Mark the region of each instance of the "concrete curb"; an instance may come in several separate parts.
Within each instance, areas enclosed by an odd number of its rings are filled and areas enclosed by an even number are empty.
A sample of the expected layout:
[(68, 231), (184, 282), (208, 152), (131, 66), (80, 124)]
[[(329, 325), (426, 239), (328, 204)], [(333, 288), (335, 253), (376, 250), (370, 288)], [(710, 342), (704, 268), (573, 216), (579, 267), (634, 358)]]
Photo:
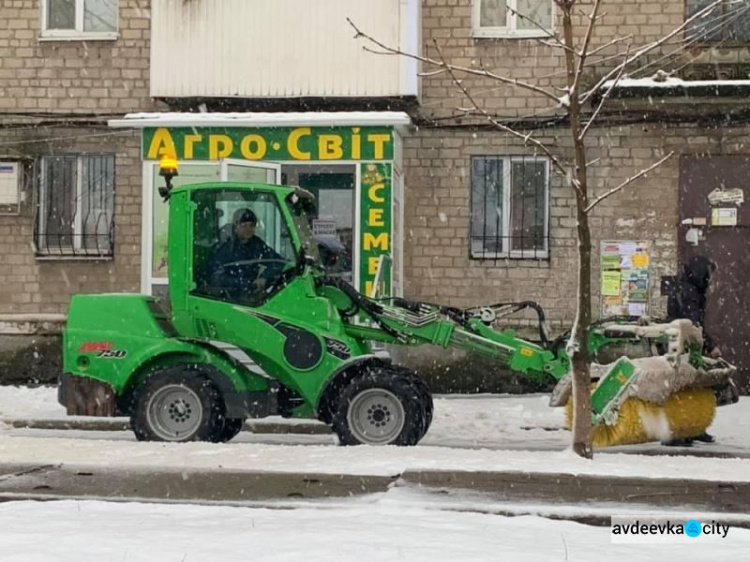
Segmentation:
[(645, 505), (662, 508), (687, 508), (697, 511), (713, 511), (725, 513), (746, 514), (750, 511), (750, 482), (728, 482), (696, 480), (659, 479), (585, 475), (509, 472), (419, 471), (406, 470), (401, 476), (401, 481), (411, 485), (435, 489), (463, 489), (482, 493), (497, 501), (520, 502), (537, 502), (541, 500), (556, 504), (576, 505), (598, 503), (630, 504), (637, 506)]
[[(306, 473), (286, 473), (212, 469), (166, 469), (155, 471), (145, 468), (56, 465), (0, 464), (0, 502), (27, 499), (43, 500), (86, 499), (237, 505), (251, 505), (268, 501), (337, 498), (384, 492), (393, 486), (418, 488), (422, 491), (443, 494), (458, 490), (469, 490), (501, 505), (491, 509), (479, 506), (476, 511), (506, 515), (546, 512), (544, 516), (598, 525), (610, 525), (609, 513), (622, 513), (623, 509), (671, 511), (682, 514), (711, 512), (714, 520), (738, 527), (750, 528), (750, 483), (588, 476), (557, 474), (502, 472), (408, 471), (392, 476)], [(578, 509), (576, 514), (558, 508), (565, 505), (575, 505)], [(513, 504), (514, 508), (503, 509), (502, 502)]]
[[(4, 423), (16, 428), (55, 430), (111, 431), (130, 431), (130, 422), (125, 418), (97, 418), (89, 420), (75, 419), (2, 419), (0, 423)], [(287, 434), (324, 435), (332, 433), (330, 427), (322, 423), (311, 421), (306, 421), (283, 423), (267, 421), (247, 420), (242, 431), (263, 434)]]
[(385, 492), (398, 476), (380, 476), (340, 474), (284, 473), (211, 469), (198, 470), (192, 469), (153, 469), (137, 467), (120, 467), (106, 468), (78, 465), (56, 464), (40, 465), (0, 463), (0, 498), (7, 500), (30, 496), (51, 499), (83, 498), (197, 502), (240, 502), (302, 498), (309, 499), (328, 497), (348, 497), (353, 495)]

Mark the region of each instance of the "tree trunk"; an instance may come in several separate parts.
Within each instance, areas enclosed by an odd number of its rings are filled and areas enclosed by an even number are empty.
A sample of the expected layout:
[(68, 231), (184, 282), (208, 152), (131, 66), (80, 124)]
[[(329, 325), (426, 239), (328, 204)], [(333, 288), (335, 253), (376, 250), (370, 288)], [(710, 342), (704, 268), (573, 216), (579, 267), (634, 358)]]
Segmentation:
[(584, 139), (581, 133), (583, 129), (579, 95), (580, 83), (576, 78), (576, 60), (574, 54), (575, 47), (571, 11), (575, 1), (557, 3), (562, 7), (564, 40), (567, 47), (566, 54), (566, 64), (569, 101), (568, 111), (575, 155), (575, 163), (570, 175), (572, 188), (576, 196), (577, 236), (578, 240), (578, 283), (576, 319), (572, 330), (570, 345), (573, 375), (573, 392), (572, 448), (574, 452), (584, 458), (593, 458), (591, 418), (590, 383), (590, 354), (588, 348), (588, 338), (591, 321), (591, 237), (587, 214), (585, 210), (588, 204), (586, 150)]
[(571, 337), (574, 349), (572, 356), (573, 382), (573, 403), (572, 448), (580, 457), (593, 458), (591, 416), (590, 383), (590, 355), (587, 344), (591, 320), (591, 237), (585, 207), (581, 201), (577, 199), (577, 211), (578, 223), (577, 227), (579, 260), (577, 306), (577, 314)]

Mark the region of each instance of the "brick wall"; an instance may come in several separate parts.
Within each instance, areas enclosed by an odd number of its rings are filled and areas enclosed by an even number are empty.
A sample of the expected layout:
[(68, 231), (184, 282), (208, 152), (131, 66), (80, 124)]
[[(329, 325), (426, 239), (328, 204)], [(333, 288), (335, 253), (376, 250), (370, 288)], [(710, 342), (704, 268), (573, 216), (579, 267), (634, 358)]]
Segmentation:
[(120, 113), (153, 107), (149, 97), (149, 64), (150, 2), (145, 0), (119, 0), (119, 36), (118, 40), (84, 41), (80, 40), (54, 41), (40, 38), (41, 29), (40, 0), (0, 0), (0, 59), (0, 116), (4, 120), (10, 117), (9, 113), (23, 111), (70, 113)]
[[(0, 32), (0, 160), (20, 160), (25, 163), (24, 202), (18, 215), (0, 215), (0, 313), (65, 313), (71, 295), (80, 292), (138, 291), (140, 287), (140, 254), (142, 169), (139, 150), (140, 136), (138, 132), (108, 129), (106, 120), (133, 111), (155, 111), (161, 108), (149, 98), (149, 49), (150, 3), (145, 0), (119, 0), (119, 39), (99, 41), (53, 41), (40, 39), (40, 0), (0, 0), (0, 18), (4, 23)], [(109, 152), (115, 154), (115, 256), (108, 260), (75, 259), (71, 260), (37, 259), (33, 246), (34, 223), (37, 198), (34, 177), (29, 173), (40, 156), (67, 152)]]
[[(423, 42), (427, 54), (434, 58), (440, 58), (433, 45), (436, 41), (447, 61), (464, 67), (483, 68), (495, 74), (530, 82), (542, 87), (562, 87), (565, 83), (565, 68), (564, 51), (560, 48), (550, 47), (535, 39), (502, 39), (476, 38), (472, 36), (472, 0), (422, 0)], [(633, 36), (631, 40), (601, 51), (586, 73), (587, 82), (592, 82), (612, 67), (611, 55), (617, 52), (625, 53), (627, 44), (632, 45), (630, 52), (635, 52), (639, 47), (658, 40), (682, 24), (684, 20), (684, 0), (666, 0), (662, 2), (643, 0), (603, 0), (599, 14), (606, 13), (596, 28), (591, 42), (592, 48), (603, 46), (616, 37)], [(505, 116), (528, 115), (550, 107), (550, 101), (542, 96), (483, 77), (463, 76), (464, 83), (482, 108)], [(430, 117), (441, 118), (460, 114), (455, 108), (467, 104), (446, 73), (422, 77), (422, 98), (424, 114)], [(579, 2), (574, 19), (574, 32), (578, 42), (582, 42), (587, 22), (579, 12), (589, 13), (592, 2)], [(652, 61), (674, 52), (682, 54), (678, 44), (684, 37), (679, 35), (663, 47), (655, 50), (646, 60)], [(678, 57), (668, 57), (647, 71), (652, 74), (657, 68), (669, 69), (681, 64)], [(558, 9), (555, 28), (562, 35), (562, 18)], [(426, 65), (423, 70), (435, 70)]]
[[(564, 178), (552, 170), (550, 184), (550, 256), (548, 260), (479, 260), (470, 258), (470, 160), (472, 155), (520, 156), (541, 154), (508, 134), (470, 128), (469, 124), (487, 121), (467, 116), (457, 109), (469, 104), (447, 73), (432, 74), (423, 77), (420, 115), (435, 125), (422, 128), (405, 142), (405, 292), (408, 296), (465, 306), (509, 300), (538, 300), (559, 328), (572, 323), (577, 271), (574, 197)], [(669, 151), (677, 152), (672, 159), (623, 192), (605, 201), (590, 217), (596, 262), (601, 239), (651, 240), (652, 245), (651, 300), (655, 313), (662, 311), (666, 303), (658, 292), (659, 278), (675, 271), (677, 258), (678, 166), (680, 154), (702, 152), (722, 154), (747, 152), (740, 141), (728, 140), (747, 131), (696, 125), (613, 124), (591, 128), (588, 139), (589, 160), (602, 159), (589, 170), (590, 184), (595, 197), (652, 164)], [(564, 52), (534, 39), (489, 39), (472, 37), (472, 0), (423, 0), (423, 41), (428, 54), (438, 57), (433, 41), (438, 43), (445, 59), (453, 64), (489, 70), (495, 74), (549, 88), (562, 88), (565, 82)], [(685, 0), (657, 2), (638, 0), (603, 0), (600, 13), (604, 15), (593, 34), (592, 47), (605, 45), (616, 37), (632, 35), (632, 39), (602, 51), (602, 56), (625, 51), (628, 44), (631, 52), (665, 36), (684, 22)], [(534, 119), (564, 115), (553, 101), (523, 89), (486, 78), (463, 75), (463, 82), (480, 107), (501, 119), (523, 117)], [(680, 68), (693, 56), (705, 58), (705, 53), (679, 48), (684, 36), (680, 33), (641, 62), (639, 76), (648, 76), (660, 69), (670, 71)], [(568, 129), (554, 126), (532, 134), (565, 160), (573, 161)], [(585, 75), (589, 84), (612, 68), (612, 60), (595, 56)], [(578, 12), (589, 12), (593, 2), (581, 2), (574, 20), (577, 42), (581, 43), (587, 22)], [(594, 310), (599, 310), (599, 269), (594, 271)], [(554, 28), (562, 32), (559, 9)], [(696, 111), (688, 107), (674, 107), (680, 111)], [(435, 70), (424, 64), (424, 71)]]
[[(550, 185), (550, 260), (502, 259), (471, 259), (469, 251), (470, 189), (470, 159), (472, 155), (527, 155), (533, 153), (508, 135), (494, 132), (423, 130), (405, 141), (405, 296), (463, 306), (505, 301), (536, 300), (547, 310), (555, 327), (569, 326), (573, 319), (577, 266), (574, 201), (572, 192), (560, 175), (552, 174)], [(646, 240), (652, 243), (651, 300), (655, 312), (663, 312), (666, 302), (659, 292), (659, 277), (675, 273), (677, 257), (678, 183), (679, 154), (699, 153), (724, 154), (742, 154), (747, 152), (743, 141), (750, 133), (750, 127), (726, 128), (642, 124), (620, 127), (595, 129), (591, 135), (589, 159), (601, 158), (601, 162), (590, 168), (590, 179), (595, 196), (605, 192), (648, 166), (670, 151), (677, 152), (671, 160), (619, 193), (603, 201), (590, 216), (594, 253), (594, 309), (599, 310), (598, 254), (600, 241), (606, 239)], [(573, 158), (563, 129), (559, 135), (547, 135), (546, 140), (561, 157)]]

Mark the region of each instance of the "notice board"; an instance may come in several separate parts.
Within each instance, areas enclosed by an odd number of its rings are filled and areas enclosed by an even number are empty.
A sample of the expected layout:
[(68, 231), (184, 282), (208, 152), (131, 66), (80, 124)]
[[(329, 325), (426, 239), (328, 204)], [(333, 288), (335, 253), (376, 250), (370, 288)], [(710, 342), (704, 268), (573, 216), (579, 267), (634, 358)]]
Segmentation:
[(646, 241), (602, 241), (600, 255), (601, 285), (601, 299), (602, 317), (615, 316), (631, 316), (638, 317), (648, 314), (649, 302), (650, 243)]

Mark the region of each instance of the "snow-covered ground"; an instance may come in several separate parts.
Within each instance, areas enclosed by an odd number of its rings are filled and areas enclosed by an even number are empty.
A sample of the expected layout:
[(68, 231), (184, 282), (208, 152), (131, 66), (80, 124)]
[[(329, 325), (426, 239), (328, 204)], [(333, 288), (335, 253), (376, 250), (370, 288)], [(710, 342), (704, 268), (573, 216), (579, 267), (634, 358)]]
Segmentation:
[[(549, 396), (545, 394), (517, 395), (480, 395), (441, 395), (436, 397), (434, 421), (422, 444), (462, 447), (545, 449), (562, 450), (568, 446), (569, 434), (564, 428), (563, 409), (548, 407)], [(69, 417), (57, 401), (56, 389), (51, 387), (28, 388), (0, 386), (0, 422), (18, 419), (43, 420), (95, 420), (104, 418)], [(711, 450), (727, 453), (736, 452), (750, 453), (750, 397), (742, 397), (738, 404), (717, 409), (717, 415), (709, 431), (717, 437), (717, 444), (711, 446)], [(319, 422), (300, 420), (288, 420), (278, 417), (270, 417), (256, 422), (268, 421), (277, 424), (307, 423), (315, 425)], [(303, 441), (314, 444), (326, 444), (333, 441), (329, 436), (313, 436)], [(241, 434), (237, 441), (250, 441), (252, 436)], [(131, 439), (130, 433), (119, 436), (112, 434), (107, 437)], [(638, 450), (638, 447), (621, 447), (613, 450)], [(40, 430), (34, 434), (45, 435)], [(24, 434), (17, 429), (16, 434)]]
[(509, 517), (493, 514), (494, 505), (475, 498), (437, 498), (415, 490), (395, 488), (386, 493), (346, 500), (330, 500), (264, 508), (66, 501), (58, 502), (15, 502), (0, 504), (0, 555), (4, 562), (75, 562), (92, 560), (139, 562), (186, 562), (337, 561), (402, 560), (412, 562), (501, 561), (524, 562), (556, 561), (663, 562), (745, 560), (750, 550), (750, 531), (732, 527), (724, 539), (680, 538), (676, 544), (613, 544), (609, 527), (594, 527), (568, 521), (556, 521), (535, 516)]
[[(524, 396), (479, 395), (462, 397), (441, 397), (436, 400), (435, 420), (429, 433), (419, 446), (410, 448), (336, 447), (331, 435), (261, 437), (245, 432), (229, 444), (188, 443), (184, 444), (137, 443), (130, 432), (47, 431), (5, 428), (0, 431), (0, 456), (5, 462), (66, 463), (102, 466), (118, 465), (160, 468), (188, 467), (199, 469), (225, 468), (239, 470), (395, 475), (407, 470), (532, 471), (536, 472), (674, 478), (678, 479), (699, 477), (714, 480), (750, 481), (750, 458), (706, 458), (675, 456), (649, 456), (637, 453), (661, 447), (657, 444), (619, 448), (614, 452), (598, 455), (594, 462), (584, 461), (566, 450), (570, 434), (562, 430), (562, 412), (547, 406), (547, 397), (542, 395)], [(61, 419), (65, 413), (56, 402), (54, 388), (35, 389), (0, 387), (0, 418)], [(744, 398), (737, 404), (719, 409), (712, 431), (719, 443), (699, 446), (701, 450), (728, 453), (732, 451), (750, 453), (750, 399)]]
[[(612, 513), (612, 506), (517, 506), (495, 503), (482, 494), (466, 491), (434, 493), (412, 487), (392, 487), (388, 492), (347, 499), (283, 500), (247, 507), (78, 501), (0, 503), (0, 560), (14, 562), (77, 562), (87, 560), (185, 562), (197, 561), (372, 560), (444, 561), (483, 560), (538, 561), (663, 561), (745, 559), (750, 551), (750, 531), (732, 528), (726, 538), (714, 543), (685, 537), (677, 544), (612, 544), (610, 529), (545, 518), (573, 515), (576, 510), (605, 515)], [(617, 453), (598, 454), (593, 462), (581, 460), (565, 449), (570, 435), (562, 429), (562, 412), (548, 407), (546, 396), (476, 396), (437, 397), (433, 428), (420, 445), (412, 448), (336, 447), (332, 435), (256, 435), (244, 432), (230, 444), (191, 443), (187, 444), (137, 443), (127, 431), (102, 432), (0, 428), (0, 462), (69, 463), (78, 465), (198, 468), (394, 475), (409, 469), (499, 470), (723, 480), (750, 482), (750, 458), (653, 457), (637, 453), (659, 445), (619, 448)], [(66, 416), (56, 401), (55, 389), (0, 387), (0, 422), (19, 419), (60, 420)], [(720, 409), (711, 430), (720, 443), (699, 446), (701, 451), (750, 451), (750, 399), (744, 398), (738, 404)], [(693, 518), (709, 521), (719, 514), (682, 513), (672, 510), (673, 520)], [(620, 517), (633, 512), (625, 505), (616, 511)], [(508, 518), (507, 513), (525, 514)]]

